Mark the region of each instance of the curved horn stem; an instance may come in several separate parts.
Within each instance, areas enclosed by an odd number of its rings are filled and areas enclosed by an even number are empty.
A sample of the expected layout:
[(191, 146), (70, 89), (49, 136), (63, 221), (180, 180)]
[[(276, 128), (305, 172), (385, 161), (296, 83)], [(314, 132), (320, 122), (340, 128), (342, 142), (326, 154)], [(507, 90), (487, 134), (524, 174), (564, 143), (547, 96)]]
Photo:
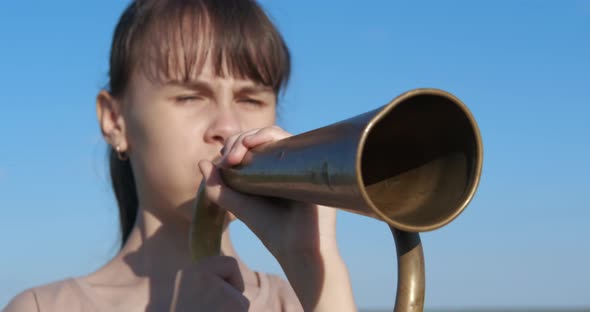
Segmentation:
[(390, 226), (394, 239), (397, 253), (398, 271), (398, 281), (396, 299), (394, 312), (421, 312), (424, 310), (425, 290), (425, 268), (423, 251), (421, 241), (418, 233), (402, 231)]
[(209, 256), (217, 256), (221, 255), (221, 241), (223, 230), (224, 220), (226, 215), (225, 211), (213, 205), (207, 200), (205, 192), (205, 182), (202, 182), (197, 193), (197, 201), (193, 211), (193, 217), (190, 229), (189, 246), (193, 262), (198, 262), (202, 259)]
[[(394, 238), (396, 247), (398, 267), (398, 278), (397, 291), (394, 312), (420, 312), (424, 311), (425, 289), (425, 267), (423, 251), (421, 241), (418, 233), (399, 230), (389, 225)], [(211, 207), (206, 203), (203, 185), (201, 185), (198, 196), (199, 200), (195, 208), (190, 234), (190, 248), (194, 261), (199, 261), (206, 256), (220, 255), (220, 244), (224, 214), (222, 210)]]

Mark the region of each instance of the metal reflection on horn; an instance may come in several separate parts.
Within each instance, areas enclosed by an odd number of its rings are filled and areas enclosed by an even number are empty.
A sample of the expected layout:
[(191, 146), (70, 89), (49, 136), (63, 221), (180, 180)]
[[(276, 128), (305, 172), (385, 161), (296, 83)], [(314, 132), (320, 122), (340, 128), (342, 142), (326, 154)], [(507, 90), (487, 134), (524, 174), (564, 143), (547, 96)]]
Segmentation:
[[(255, 148), (248, 152), (242, 164), (231, 168), (219, 168), (225, 183), (232, 188), (245, 193), (282, 198), (329, 206), (385, 221), (391, 228), (397, 248), (398, 266), (398, 284), (395, 311), (423, 311), (425, 285), (423, 252), (418, 232), (435, 230), (449, 223), (463, 211), (471, 200), (478, 186), (483, 162), (483, 147), (477, 123), (465, 105), (453, 95), (439, 89), (415, 89), (401, 95), (382, 107), (337, 123)], [(217, 241), (198, 232), (200, 228), (211, 228), (210, 224), (205, 226), (206, 219), (194, 215), (191, 247), (196, 258), (219, 253), (217, 245), (215, 251), (203, 244)], [(197, 206), (196, 212), (205, 210)]]

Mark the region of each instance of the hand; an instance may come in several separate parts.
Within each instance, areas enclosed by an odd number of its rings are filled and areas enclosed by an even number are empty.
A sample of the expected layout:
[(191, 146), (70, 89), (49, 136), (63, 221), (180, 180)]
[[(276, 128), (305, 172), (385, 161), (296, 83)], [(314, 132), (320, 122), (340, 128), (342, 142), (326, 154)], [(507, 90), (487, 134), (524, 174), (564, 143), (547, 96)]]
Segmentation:
[[(336, 211), (332, 208), (292, 201), (273, 199), (243, 194), (235, 191), (224, 185), (212, 163), (208, 161), (203, 161), (199, 164), (207, 186), (206, 191), (209, 200), (224, 209), (230, 212), (243, 221), (259, 238), (268, 249), (279, 261), (283, 258), (302, 253), (312, 254), (331, 253), (336, 252)], [(272, 126), (266, 128), (256, 129), (230, 137), (225, 143), (223, 155), (220, 165), (230, 167), (241, 163), (248, 150), (263, 144), (292, 136), (277, 126)]]
[(244, 283), (236, 260), (232, 257), (220, 256), (208, 257), (194, 265), (180, 271), (181, 276), (177, 283), (180, 287), (174, 305), (170, 310), (179, 311), (186, 311), (193, 310), (197, 307), (199, 311), (248, 311), (250, 304), (249, 300), (244, 296)]
[[(204, 180), (207, 198), (217, 206), (233, 214), (249, 227), (279, 262), (297, 295), (305, 311), (356, 311), (348, 271), (339, 254), (336, 241), (336, 210), (332, 208), (299, 202), (254, 196), (237, 192), (224, 185), (218, 172), (210, 161), (203, 160), (199, 164)], [(229, 138), (225, 144), (223, 155), (220, 166), (234, 166), (241, 163), (248, 150), (265, 143), (276, 141), (290, 136), (290, 134), (275, 126), (252, 130)]]

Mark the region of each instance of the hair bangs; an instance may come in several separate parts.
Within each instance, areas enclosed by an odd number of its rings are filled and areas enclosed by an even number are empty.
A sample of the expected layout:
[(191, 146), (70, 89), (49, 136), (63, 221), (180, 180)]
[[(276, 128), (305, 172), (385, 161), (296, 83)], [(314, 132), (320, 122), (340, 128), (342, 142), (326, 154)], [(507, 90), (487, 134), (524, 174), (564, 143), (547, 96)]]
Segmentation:
[(132, 47), (136, 69), (140, 70), (150, 79), (159, 83), (174, 82), (188, 83), (197, 79), (207, 62), (211, 62), (213, 73), (221, 77), (230, 76), (242, 79), (248, 79), (258, 84), (270, 87), (277, 93), (286, 86), (290, 73), (290, 55), (283, 39), (261, 9), (244, 1), (214, 1), (177, 0), (160, 3), (154, 1), (150, 16), (146, 18), (145, 28)]

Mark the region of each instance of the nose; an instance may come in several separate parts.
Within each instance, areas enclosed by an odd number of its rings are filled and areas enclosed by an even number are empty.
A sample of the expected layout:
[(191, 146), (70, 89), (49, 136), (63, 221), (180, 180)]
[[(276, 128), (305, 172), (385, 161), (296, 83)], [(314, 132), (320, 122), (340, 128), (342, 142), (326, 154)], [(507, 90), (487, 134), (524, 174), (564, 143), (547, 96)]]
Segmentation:
[(210, 123), (205, 133), (205, 142), (210, 143), (216, 143), (222, 146), (228, 138), (233, 135), (241, 131), (241, 126), (236, 112), (230, 108), (221, 108), (213, 113)]

